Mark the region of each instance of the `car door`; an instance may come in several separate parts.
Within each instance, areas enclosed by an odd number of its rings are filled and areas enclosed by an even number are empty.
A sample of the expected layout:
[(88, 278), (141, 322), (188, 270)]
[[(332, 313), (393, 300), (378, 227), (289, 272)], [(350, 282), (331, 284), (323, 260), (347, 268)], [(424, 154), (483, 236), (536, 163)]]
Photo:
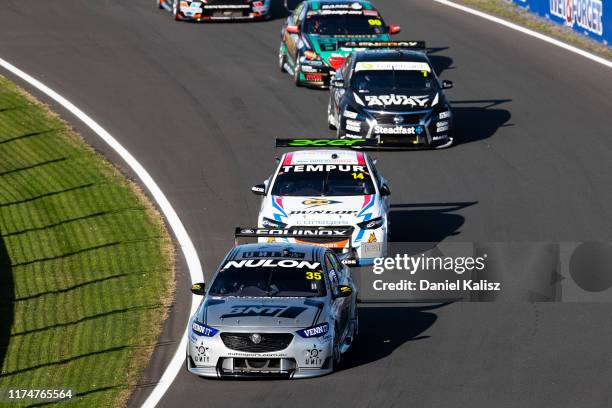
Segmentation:
[(325, 263), (332, 293), (334, 298), (334, 303), (332, 309), (336, 317), (337, 326), (341, 340), (343, 341), (343, 336), (345, 335), (347, 327), (350, 321), (350, 315), (351, 309), (350, 305), (351, 301), (351, 297), (337, 297), (338, 291), (338, 285), (343, 284), (342, 281), (346, 281), (346, 276), (344, 276), (343, 269), (334, 254), (328, 251), (325, 256)]
[(341, 67), (336, 71), (335, 79), (341, 80), (345, 81), (345, 87), (338, 87), (330, 86), (330, 105), (332, 112), (336, 112), (336, 119), (338, 126), (340, 125), (342, 105), (342, 99), (344, 96), (348, 82), (352, 60), (352, 55), (349, 55)]
[(285, 28), (289, 25), (297, 25), (301, 30), (302, 15), (305, 7), (304, 3), (300, 3), (293, 12), (287, 19), (286, 23), (283, 27), (283, 31), (282, 36), (287, 50), (288, 62), (292, 67), (295, 67), (298, 56), (298, 44), (300, 40), (301, 33), (288, 33)]

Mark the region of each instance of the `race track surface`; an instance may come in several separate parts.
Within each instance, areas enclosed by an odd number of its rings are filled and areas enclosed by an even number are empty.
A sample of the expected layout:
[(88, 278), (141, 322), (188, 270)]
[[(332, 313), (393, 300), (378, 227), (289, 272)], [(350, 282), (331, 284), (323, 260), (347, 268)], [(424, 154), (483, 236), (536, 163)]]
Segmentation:
[[(297, 89), (276, 65), (281, 19), (251, 24), (204, 24), (176, 23), (150, 0), (46, 1), (6, 0), (0, 13), (0, 55), (65, 96), (105, 127), (145, 166), (173, 204), (197, 248), (208, 278), (233, 242), (233, 227), (255, 223), (259, 201), (249, 188), (265, 179), (274, 168), (274, 137), (331, 136), (326, 124), (327, 91)], [(608, 241), (612, 239), (612, 70), (522, 34), (427, 0), (376, 0), (386, 20), (403, 26), (398, 39), (424, 39), (434, 51), (430, 56), (441, 78), (454, 80), (455, 88), (448, 91), (458, 125), (459, 145), (444, 151), (388, 152), (378, 154), (379, 169), (392, 183), (394, 241)], [(409, 405), (432, 407), (609, 407), (612, 403), (612, 343), (611, 304), (523, 303), (459, 303), (435, 310), (419, 310), (400, 305), (362, 309), (360, 339), (340, 372), (320, 379), (294, 381), (210, 381), (181, 372), (159, 406), (210, 407), (404, 407)], [(150, 367), (130, 404), (135, 407), (144, 401), (172, 354), (186, 325), (190, 282), (183, 260), (179, 260), (177, 300)], [(74, 118), (57, 108), (94, 146), (116, 161), (116, 156)]]

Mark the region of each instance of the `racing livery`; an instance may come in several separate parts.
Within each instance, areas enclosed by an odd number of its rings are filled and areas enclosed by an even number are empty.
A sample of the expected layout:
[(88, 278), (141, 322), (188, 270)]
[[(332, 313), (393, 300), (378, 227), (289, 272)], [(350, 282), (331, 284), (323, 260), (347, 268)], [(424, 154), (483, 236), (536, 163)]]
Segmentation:
[(398, 25), (386, 25), (379, 13), (370, 2), (362, 0), (353, 1), (343, 0), (308, 0), (299, 4), (285, 21), (281, 31), (281, 43), (279, 51), (279, 66), (282, 72), (290, 72), (297, 86), (305, 85), (313, 87), (328, 87), (330, 79), (352, 49), (344, 45), (347, 41), (358, 40), (384, 41), (389, 40), (389, 35), (401, 31)]
[(242, 20), (265, 19), (270, 18), (270, 6), (271, 0), (157, 0), (160, 9), (165, 9), (172, 12), (175, 20), (203, 21), (210, 20)]
[(206, 291), (203, 282), (192, 285), (192, 293), (205, 296), (196, 312), (190, 319), (186, 364), (188, 371), (199, 376), (220, 378), (229, 377), (256, 377), (277, 376), (287, 378), (313, 377), (330, 373), (335, 369), (357, 335), (358, 321), (356, 304), (357, 290), (350, 271), (331, 250), (319, 246), (288, 244), (260, 244), (241, 245), (234, 247), (224, 259)]
[(339, 235), (335, 240), (320, 236), (309, 236), (285, 238), (270, 238), (266, 240), (315, 244), (330, 248), (339, 253), (354, 251), (356, 258), (354, 263), (363, 265), (372, 263), (374, 258), (384, 256), (386, 251), (390, 190), (387, 182), (376, 169), (373, 162), (364, 152), (344, 150), (301, 150), (283, 154), (274, 174), (264, 183), (252, 188), (253, 193), (263, 196), (258, 219), (258, 228), (324, 227), (350, 228), (351, 232), (347, 237)]
[(453, 144), (451, 108), (443, 90), (453, 87), (451, 81), (439, 81), (425, 52), (412, 50), (410, 48), (424, 48), (424, 42), (404, 42), (366, 42), (350, 44), (355, 47), (363, 47), (361, 51), (357, 51), (348, 57), (342, 67), (338, 70), (330, 88), (330, 97), (328, 107), (328, 123), (331, 129), (336, 129), (338, 138), (377, 139), (380, 147), (419, 148), (444, 148)]

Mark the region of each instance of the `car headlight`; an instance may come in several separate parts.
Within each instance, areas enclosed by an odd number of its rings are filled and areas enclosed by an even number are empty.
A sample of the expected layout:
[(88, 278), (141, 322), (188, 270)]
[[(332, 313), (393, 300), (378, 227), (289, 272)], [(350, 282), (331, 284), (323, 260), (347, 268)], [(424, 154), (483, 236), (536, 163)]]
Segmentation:
[(376, 218), (358, 223), (357, 226), (361, 229), (367, 230), (370, 229), (377, 229), (383, 226), (385, 220), (381, 217), (377, 217), (379, 218)]
[(282, 223), (282, 222), (264, 217), (262, 221), (262, 226), (266, 228), (284, 228), (288, 225), (286, 223)]
[(192, 329), (193, 333), (199, 336), (212, 337), (216, 335), (219, 331), (219, 330), (201, 323), (195, 321), (193, 322), (192, 323)]
[(313, 338), (320, 337), (328, 333), (329, 329), (329, 323), (324, 323), (314, 326), (300, 330), (296, 332), (300, 337), (305, 338)]

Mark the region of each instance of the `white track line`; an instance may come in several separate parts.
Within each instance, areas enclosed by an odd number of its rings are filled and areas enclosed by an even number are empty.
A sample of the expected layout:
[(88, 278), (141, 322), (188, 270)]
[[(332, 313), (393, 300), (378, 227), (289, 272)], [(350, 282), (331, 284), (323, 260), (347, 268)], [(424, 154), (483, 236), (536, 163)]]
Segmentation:
[[(152, 195), (164, 215), (180, 246), (186, 260), (192, 282), (203, 282), (203, 273), (198, 255), (192, 242), (177, 214), (163, 192), (143, 166), (109, 133), (90, 117), (65, 98), (39, 81), (8, 62), (0, 58), (0, 66), (20, 78), (48, 96), (74, 115), (91, 129), (113, 149), (129, 166), (137, 175)], [(172, 359), (159, 381), (143, 405), (146, 408), (154, 408), (164, 395), (183, 365), (185, 358), (185, 349), (187, 342), (187, 330), (186, 330)], [(192, 296), (191, 314), (195, 313), (199, 303), (199, 298)]]
[(612, 61), (603, 58), (545, 35), (499, 18), (482, 12), (453, 2), (446, 0), (432, 0), (438, 3), (451, 7), (496, 23), (539, 39), (569, 51), (582, 56), (605, 66), (612, 68)]

